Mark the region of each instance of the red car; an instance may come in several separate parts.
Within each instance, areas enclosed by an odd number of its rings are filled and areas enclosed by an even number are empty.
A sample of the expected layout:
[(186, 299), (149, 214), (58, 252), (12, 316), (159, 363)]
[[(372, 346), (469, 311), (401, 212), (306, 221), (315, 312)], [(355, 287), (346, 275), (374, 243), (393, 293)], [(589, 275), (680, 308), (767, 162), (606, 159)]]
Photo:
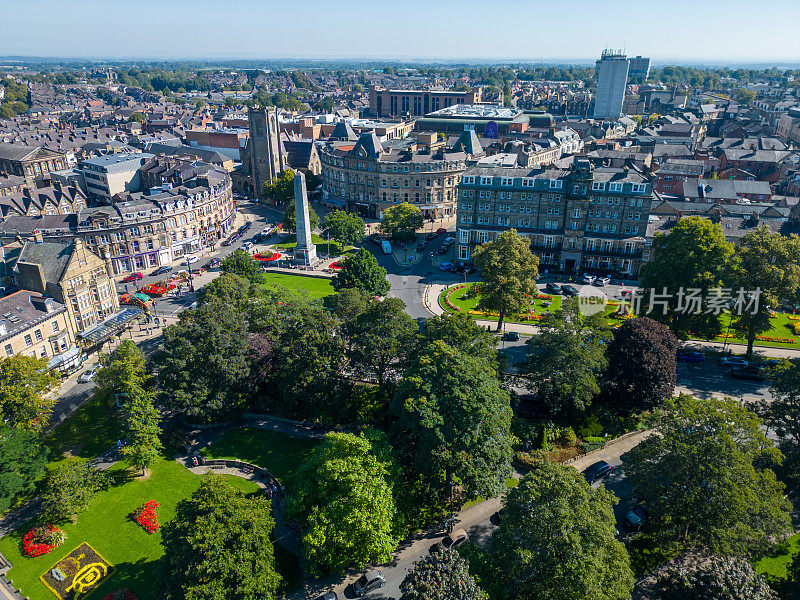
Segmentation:
[(134, 272), (122, 279), (122, 282), (125, 283), (134, 282), (139, 280), (143, 278), (145, 276), (140, 272)]
[(439, 235), (446, 233), (448, 231), (444, 228), (439, 228), (436, 230), (436, 234)]

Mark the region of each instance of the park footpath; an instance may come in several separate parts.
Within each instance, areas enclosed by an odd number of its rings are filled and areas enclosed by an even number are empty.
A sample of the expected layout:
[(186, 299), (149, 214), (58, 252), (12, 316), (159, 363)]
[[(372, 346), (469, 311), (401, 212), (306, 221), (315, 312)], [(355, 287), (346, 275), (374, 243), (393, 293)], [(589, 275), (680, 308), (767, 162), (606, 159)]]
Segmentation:
[[(463, 285), (459, 282), (448, 285), (434, 283), (426, 286), (423, 292), (423, 303), (427, 310), (434, 316), (440, 316), (446, 312), (439, 302), (440, 294), (446, 289), (454, 285)], [(744, 354), (747, 348), (746, 344), (717, 342), (700, 340), (690, 340), (682, 344), (686, 347), (697, 350), (717, 351), (721, 352), (725, 349), (730, 349), (733, 353)], [(785, 358), (789, 359), (800, 358), (800, 350), (791, 348), (785, 348), (754, 346), (754, 354), (770, 358)], [(504, 322), (503, 327), (503, 332), (516, 332), (522, 335), (532, 336), (538, 333), (539, 327), (527, 324)], [(497, 321), (482, 320), (476, 319), (476, 323), (482, 327), (496, 329)]]

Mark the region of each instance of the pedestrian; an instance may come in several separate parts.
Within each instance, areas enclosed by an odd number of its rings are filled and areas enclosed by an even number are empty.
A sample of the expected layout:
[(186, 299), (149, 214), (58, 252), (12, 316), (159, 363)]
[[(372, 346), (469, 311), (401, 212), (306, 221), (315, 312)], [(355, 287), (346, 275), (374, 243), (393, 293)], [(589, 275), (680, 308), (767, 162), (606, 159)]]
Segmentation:
[(127, 294), (128, 290), (128, 284), (125, 284), (125, 291)]

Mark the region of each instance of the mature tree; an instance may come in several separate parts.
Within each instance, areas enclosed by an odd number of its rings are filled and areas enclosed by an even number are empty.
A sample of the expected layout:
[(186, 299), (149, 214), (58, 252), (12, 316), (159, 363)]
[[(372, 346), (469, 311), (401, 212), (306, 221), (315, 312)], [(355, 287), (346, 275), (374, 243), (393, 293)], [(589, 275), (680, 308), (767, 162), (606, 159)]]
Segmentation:
[(60, 464), (48, 474), (42, 494), (42, 515), (49, 521), (55, 523), (63, 522), (72, 519), (80, 512), (87, 510), (91, 502), (99, 491), (107, 488), (110, 482), (106, 472), (100, 471), (87, 462), (80, 460), (70, 460)]
[(131, 340), (122, 340), (114, 351), (100, 356), (101, 367), (94, 378), (98, 386), (98, 393), (103, 394), (108, 400), (113, 401), (116, 394), (128, 394), (131, 387), (147, 387), (150, 377), (143, 351)]
[(775, 537), (790, 529), (789, 504), (784, 497), (784, 487), (766, 465), (778, 463), (783, 457), (761, 430), (761, 420), (740, 403), (729, 398), (722, 400), (711, 398), (700, 401), (682, 394), (678, 399), (667, 401), (669, 412), (660, 422), (656, 432), (627, 453), (626, 476), (634, 487), (634, 497), (648, 506), (655, 529), (661, 537), (675, 541), (686, 547), (699, 547), (712, 552), (727, 555), (759, 554), (764, 551)]
[(251, 388), (256, 398), (271, 392), (271, 386), (275, 371), (278, 365), (277, 360), (276, 342), (266, 334), (260, 333), (249, 333), (248, 346), (248, 352), (251, 358), (251, 369), (250, 378)]
[[(265, 279), (263, 271), (258, 261), (244, 251), (237, 249), (221, 261), (220, 268), (226, 274), (232, 274), (247, 280), (253, 284), (263, 283)], [(236, 282), (227, 280), (224, 285), (232, 285)]]
[(139, 387), (132, 387), (129, 391), (122, 410), (125, 445), (121, 448), (121, 454), (134, 468), (141, 469), (144, 477), (148, 466), (152, 465), (160, 458), (163, 447), (160, 438), (161, 431), (160, 422), (160, 415), (153, 402), (153, 394), (149, 391)]
[(164, 600), (251, 600), (257, 598), (267, 600), (277, 598), (281, 579), (275, 568), (274, 549), (271, 537), (274, 525), (270, 503), (264, 496), (248, 496), (217, 475), (206, 475), (192, 497), (178, 503), (176, 517), (163, 527), (162, 592)]
[(160, 387), (167, 403), (194, 422), (201, 423), (210, 423), (226, 418), (242, 403), (250, 368), (247, 342), (247, 323), (236, 309), (228, 305), (214, 303), (201, 306), (194, 310), (185, 311), (180, 314), (179, 322), (164, 329), (162, 345), (154, 356), (154, 362), (158, 370)]
[(421, 334), (420, 349), (424, 349), (432, 342), (439, 340), (467, 355), (486, 359), (490, 364), (497, 365), (497, 337), (476, 323), (474, 319), (463, 313), (444, 313), (439, 316), (434, 316), (425, 320)]
[(331, 309), (335, 317), (342, 322), (355, 318), (366, 310), (372, 298), (371, 294), (357, 287), (340, 289), (337, 294), (328, 297), (328, 301)]
[(390, 285), (386, 277), (387, 271), (380, 266), (375, 257), (365, 249), (360, 249), (356, 253), (347, 255), (341, 262), (341, 267), (338, 273), (332, 278), (331, 283), (336, 292), (346, 288), (359, 288), (372, 295), (383, 296), (389, 291)]
[(410, 240), (414, 238), (417, 230), (423, 226), (423, 218), (419, 208), (406, 202), (388, 208), (383, 211), (382, 219), (379, 226), (380, 231), (393, 238), (399, 240)]
[(506, 478), (510, 474), (511, 448), (510, 420), (511, 416), (509, 394), (501, 388), (494, 369), (485, 359), (465, 354), (439, 341), (430, 344), (409, 367), (400, 383), (392, 408), (397, 417), (396, 438), (404, 453), (405, 463), (421, 474), (434, 477), (444, 474), (447, 485), (452, 487), (455, 477), (460, 478), (467, 497), (489, 497), (499, 494), (505, 487)]
[[(748, 344), (747, 354), (752, 354), (756, 335), (771, 329), (769, 314), (770, 309), (777, 307), (781, 301), (793, 298), (800, 282), (800, 239), (795, 235), (788, 237), (770, 231), (769, 227), (763, 226), (745, 233), (737, 246), (735, 258), (732, 263), (728, 280), (734, 294), (734, 327), (746, 337)], [(756, 291), (760, 291), (760, 296), (755, 296)]]
[(304, 531), (303, 542), (306, 564), (312, 574), (319, 576), (324, 573), (342, 573), (354, 565), (359, 568), (366, 563), (379, 563), (388, 560), (397, 544), (395, 532), (395, 509), (390, 475), (394, 470), (391, 464), (382, 463), (385, 453), (376, 454), (372, 445), (382, 443), (378, 433), (370, 432), (368, 437), (342, 433), (329, 433), (296, 474), (296, 497), (292, 500), (291, 511), (303, 524)]
[(56, 398), (44, 395), (59, 383), (59, 374), (48, 370), (48, 360), (18, 354), (8, 358), (0, 359), (0, 420), (13, 426), (39, 432), (46, 426)]
[(499, 313), (497, 331), (501, 330), (505, 318), (529, 311), (534, 296), (538, 293), (535, 281), (538, 276), (539, 259), (530, 250), (530, 241), (518, 235), (514, 228), (500, 234), (496, 240), (476, 247), (473, 253), (473, 262), (480, 271), (483, 282), (478, 309)]
[[(294, 179), (295, 171), (288, 167), (282, 174), (271, 182), (268, 182), (263, 185), (263, 197), (274, 199), (279, 204), (294, 200)], [(292, 219), (294, 213), (292, 211)]]
[[(282, 220), (283, 229), (286, 231), (296, 231), (296, 226), (295, 207), (294, 200), (291, 200), (286, 206)], [(309, 221), (312, 232), (319, 226), (320, 218), (309, 204)]]
[(353, 245), (357, 243), (364, 237), (365, 231), (365, 224), (359, 215), (341, 210), (336, 210), (329, 213), (326, 217), (322, 225), (323, 234), (343, 245)]
[(15, 428), (5, 424), (0, 424), (0, 513), (4, 513), (10, 506), (13, 499), (18, 493), (32, 490), (37, 479), (45, 473), (45, 467), (48, 462), (48, 449), (42, 443), (37, 433), (19, 428)]
[(754, 101), (756, 97), (756, 92), (751, 90), (745, 89), (739, 89), (736, 93), (735, 98), (738, 103), (748, 105)]
[(418, 328), (414, 320), (405, 313), (405, 304), (400, 298), (386, 298), (382, 300), (371, 300), (365, 311), (347, 323), (345, 329), (349, 341), (351, 361), (357, 369), (370, 375), (376, 379), (379, 386), (383, 388), (388, 374), (392, 369), (397, 370), (403, 363), (413, 349)]
[(290, 325), (311, 312), (322, 310), (321, 303), (318, 299), (314, 299), (299, 290), (291, 289), (275, 284), (261, 287), (257, 296), (246, 305), (247, 315), (251, 331), (265, 333), (272, 339), (277, 339)]
[(626, 320), (615, 332), (613, 340), (609, 345), (607, 353), (608, 358), (607, 385), (614, 408), (625, 413), (651, 409), (662, 403), (665, 398), (672, 397), (677, 377), (676, 354), (679, 342), (675, 335), (664, 325), (646, 317)]
[(541, 598), (552, 600), (621, 600), (629, 598), (634, 579), (625, 547), (616, 537), (616, 523), (613, 511), (617, 498), (603, 487), (592, 489), (580, 472), (572, 467), (546, 462), (522, 479), (517, 487), (509, 491), (505, 501), (505, 513), (493, 539), (496, 558), (507, 581), (514, 583), (520, 600), (537, 600)]
[[(249, 278), (243, 277), (232, 272), (225, 272), (204, 285), (198, 292), (198, 304), (218, 302), (243, 309), (254, 294), (253, 286)], [(246, 269), (253, 271), (256, 278), (260, 278), (248, 261)], [(257, 263), (251, 259), (251, 263)]]
[[(687, 217), (679, 220), (668, 234), (657, 234), (654, 240), (651, 259), (642, 268), (640, 288), (642, 292), (643, 313), (652, 318), (667, 325), (678, 337), (685, 338), (694, 335), (712, 339), (720, 333), (721, 327), (718, 315), (706, 312), (702, 302), (711, 289), (722, 287), (725, 268), (733, 254), (733, 245), (727, 241), (721, 227), (711, 220), (698, 217)], [(655, 304), (657, 299), (666, 300), (661, 304)], [(664, 298), (665, 291), (669, 298)]]
[(470, 574), (468, 563), (456, 552), (452, 550), (446, 550), (424, 557), (415, 563), (400, 585), (401, 596), (400, 600), (483, 600), (487, 597)]
[(772, 400), (763, 402), (762, 411), (767, 425), (772, 428), (777, 436), (779, 447), (786, 457), (781, 469), (795, 484), (800, 482), (800, 360), (796, 359), (791, 361), (785, 360), (771, 370), (770, 375)]
[(711, 556), (698, 558), (696, 563), (690, 566), (670, 566), (660, 576), (652, 597), (657, 600), (777, 600), (777, 596), (764, 579), (758, 575), (752, 565), (745, 559), (738, 557), (729, 557)]
[(607, 365), (606, 350), (611, 334), (607, 331), (593, 328), (597, 325), (597, 317), (582, 317), (575, 302), (565, 302), (560, 313), (542, 320), (539, 334), (528, 340), (528, 356), (523, 371), (528, 377), (528, 387), (540, 396), (553, 414), (575, 419), (583, 416), (594, 398), (601, 390), (599, 377)]

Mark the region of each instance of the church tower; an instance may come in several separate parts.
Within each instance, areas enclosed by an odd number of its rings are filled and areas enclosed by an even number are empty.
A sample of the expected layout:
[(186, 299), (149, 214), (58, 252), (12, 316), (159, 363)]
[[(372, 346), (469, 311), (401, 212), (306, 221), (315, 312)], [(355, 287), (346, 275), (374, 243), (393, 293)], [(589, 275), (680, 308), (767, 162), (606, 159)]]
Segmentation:
[(285, 170), (285, 151), (280, 136), (278, 122), (278, 107), (250, 107), (248, 112), (249, 126), (249, 168), (255, 194), (261, 194), (265, 183), (271, 182)]

